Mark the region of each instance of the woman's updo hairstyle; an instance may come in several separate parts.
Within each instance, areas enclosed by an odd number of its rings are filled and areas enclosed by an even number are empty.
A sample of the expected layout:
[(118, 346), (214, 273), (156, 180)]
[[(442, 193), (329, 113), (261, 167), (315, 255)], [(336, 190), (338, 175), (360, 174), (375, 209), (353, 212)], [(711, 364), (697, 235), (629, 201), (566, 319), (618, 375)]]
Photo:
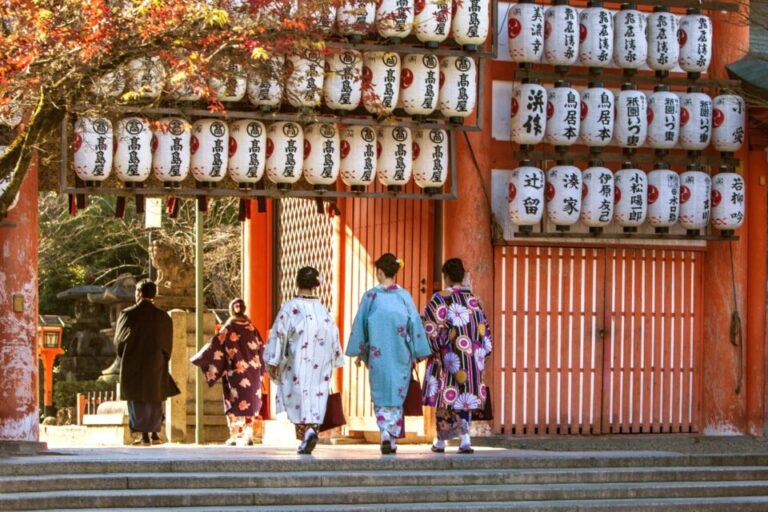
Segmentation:
[(376, 268), (382, 270), (385, 276), (389, 278), (393, 278), (401, 267), (401, 262), (394, 254), (390, 253), (385, 253), (376, 260), (374, 264)]
[(311, 266), (301, 267), (297, 273), (296, 282), (299, 289), (312, 289), (320, 286), (319, 271)]
[(229, 312), (230, 316), (234, 317), (239, 316), (245, 316), (246, 306), (245, 301), (241, 298), (235, 298), (230, 302), (229, 307)]
[(455, 283), (462, 283), (466, 272), (461, 259), (457, 258), (451, 258), (444, 262), (442, 269), (442, 273), (448, 277), (451, 281)]

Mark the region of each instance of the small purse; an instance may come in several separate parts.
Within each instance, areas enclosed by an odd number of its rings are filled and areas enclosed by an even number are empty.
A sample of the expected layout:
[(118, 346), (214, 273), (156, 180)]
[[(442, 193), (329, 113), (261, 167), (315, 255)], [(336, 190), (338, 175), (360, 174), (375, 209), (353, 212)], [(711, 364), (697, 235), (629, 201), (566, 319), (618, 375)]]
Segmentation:
[(422, 393), (421, 386), (417, 378), (412, 374), (409, 383), (408, 390), (403, 405), (403, 412), (405, 416), (423, 416)]
[(320, 427), (321, 432), (342, 426), (346, 424), (346, 421), (343, 410), (341, 394), (338, 391), (333, 393), (329, 394), (324, 419)]

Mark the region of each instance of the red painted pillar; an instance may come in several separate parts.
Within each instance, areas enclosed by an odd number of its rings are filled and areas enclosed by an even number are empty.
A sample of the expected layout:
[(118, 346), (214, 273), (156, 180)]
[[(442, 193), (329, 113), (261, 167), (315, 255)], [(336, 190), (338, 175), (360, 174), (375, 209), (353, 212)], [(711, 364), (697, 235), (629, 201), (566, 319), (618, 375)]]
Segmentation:
[[(470, 273), (471, 284), (474, 292), (482, 301), (485, 312), (492, 318), (494, 307), (494, 263), (491, 230), (492, 207), (490, 202), (491, 194), (491, 126), (491, 86), (490, 67), (486, 67), (485, 81), (478, 86), (483, 88), (484, 104), (477, 107), (484, 109), (484, 124), (482, 132), (468, 132), (469, 145), (462, 132), (456, 132), (456, 161), (458, 180), (458, 199), (444, 202), (443, 225), (443, 260), (458, 256), (462, 259), (466, 268)], [(487, 374), (487, 383), (491, 385), (492, 371)]]
[[(750, 241), (754, 223), (765, 223), (765, 219), (748, 212), (745, 223), (736, 233), (741, 239), (736, 242), (709, 242), (703, 275), (717, 277), (704, 280), (704, 319), (702, 389), (702, 430), (706, 433), (747, 433), (747, 390), (754, 385), (754, 376), (747, 376), (744, 371), (739, 387), (739, 376), (744, 370), (745, 362), (754, 348), (750, 336), (754, 334), (755, 327), (747, 309), (747, 296), (750, 277), (748, 272)], [(746, 54), (749, 44), (749, 27), (744, 21), (744, 14), (712, 12), (714, 43), (713, 59), (710, 68), (710, 75), (716, 78), (727, 78), (726, 65), (736, 61)], [(741, 350), (731, 344), (729, 330), (733, 308), (738, 310), (741, 317), (744, 342)], [(737, 154), (742, 163), (742, 169), (749, 183), (748, 154), (746, 148)], [(753, 194), (748, 185), (747, 200), (749, 205)], [(734, 281), (736, 290), (736, 303), (734, 304)], [(742, 9), (748, 9), (748, 5), (743, 5)]]
[[(273, 210), (271, 201), (267, 201), (267, 211), (263, 213), (256, 213), (256, 203), (252, 201), (251, 208), (252, 218), (243, 223), (242, 262), (243, 292), (250, 318), (258, 329), (265, 341), (272, 324), (274, 313), (272, 309), (272, 297), (273, 285), (272, 272), (273, 250)], [(261, 412), (263, 417), (270, 418), (269, 400), (265, 400)], [(269, 393), (269, 378), (265, 376), (262, 391), (267, 397)]]
[(746, 387), (747, 432), (752, 435), (765, 436), (765, 418), (766, 356), (766, 301), (767, 283), (768, 229), (765, 221), (768, 217), (768, 154), (763, 150), (754, 150), (749, 152), (747, 179), (747, 216), (753, 220), (749, 223), (748, 258), (749, 278), (747, 284), (747, 329), (745, 334), (746, 350), (745, 381)]
[(38, 442), (39, 436), (37, 315), (38, 289), (38, 200), (36, 163), (33, 162), (20, 190), (18, 203), (2, 224), (15, 224), (10, 227), (0, 227), (0, 369), (0, 441), (23, 441)]

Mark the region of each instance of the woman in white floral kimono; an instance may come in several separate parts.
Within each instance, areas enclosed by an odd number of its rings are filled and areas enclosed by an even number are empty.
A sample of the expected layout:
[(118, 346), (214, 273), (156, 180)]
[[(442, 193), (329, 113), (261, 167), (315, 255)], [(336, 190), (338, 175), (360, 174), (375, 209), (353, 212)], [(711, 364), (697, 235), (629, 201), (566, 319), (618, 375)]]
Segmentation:
[(425, 309), (423, 317), (425, 329), (433, 351), (427, 367), (423, 392), (424, 405), (436, 407), (437, 431), (438, 437), (431, 447), (433, 452), (441, 453), (445, 451), (445, 441), (460, 436), (459, 453), (472, 453), (469, 429), (472, 410), (483, 410), (488, 391), (482, 379), (486, 359), (492, 351), (490, 328), (479, 301), (468, 287), (462, 285), (465, 273), (462, 261), (457, 258), (446, 260), (442, 268), (446, 288), (435, 293)]
[(282, 305), (271, 330), (264, 357), (270, 377), (277, 385), (276, 397), (277, 413), (285, 411), (290, 421), (295, 424), (297, 439), (301, 441), (297, 452), (310, 455), (318, 441), (319, 428), (324, 419), (331, 383), (333, 368), (343, 367), (343, 359), (337, 327), (326, 308), (314, 294), (314, 289), (320, 285), (319, 272), (311, 267), (303, 267), (297, 273), (298, 296)]

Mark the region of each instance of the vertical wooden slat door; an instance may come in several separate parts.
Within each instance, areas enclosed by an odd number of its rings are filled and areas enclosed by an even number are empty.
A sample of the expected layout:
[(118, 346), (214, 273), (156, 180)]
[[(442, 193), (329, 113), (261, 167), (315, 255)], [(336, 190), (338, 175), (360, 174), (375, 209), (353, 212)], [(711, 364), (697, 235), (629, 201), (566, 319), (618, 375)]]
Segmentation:
[(495, 249), (496, 274), (494, 380), (495, 431), (513, 435), (698, 432), (700, 385), (699, 363), (702, 322), (701, 309), (702, 253), (691, 250), (665, 249), (544, 247), (512, 246)]
[[(373, 262), (383, 253), (390, 252), (404, 260), (404, 267), (398, 273), (395, 281), (410, 292), (419, 310), (423, 310), (431, 292), (428, 285), (432, 280), (432, 269), (434, 230), (434, 203), (428, 201), (358, 198), (344, 200), (344, 206), (346, 223), (342, 240), (345, 265), (343, 279), (345, 290), (345, 299), (343, 307), (343, 331), (348, 338), (360, 300), (365, 291), (376, 284)], [(344, 372), (344, 398), (349, 430), (377, 430), (373, 416), (367, 371), (362, 365), (359, 369), (348, 359)], [(410, 431), (424, 432), (423, 420), (407, 418), (406, 428)]]
[(537, 247), (505, 247), (496, 251), (496, 270), (502, 274), (504, 291), (496, 304), (494, 369), (501, 377), (493, 393), (496, 410), (502, 413), (495, 415), (495, 429), (513, 435), (531, 435), (581, 433), (594, 433), (600, 429), (600, 397), (602, 356), (600, 331), (603, 305), (604, 251), (595, 249)]
[(700, 345), (702, 322), (699, 294), (702, 276), (701, 253), (682, 250), (608, 249), (606, 313), (605, 370), (603, 397), (603, 431), (607, 433), (686, 433), (698, 431), (700, 403), (697, 382), (698, 372), (697, 355), (701, 353)]

